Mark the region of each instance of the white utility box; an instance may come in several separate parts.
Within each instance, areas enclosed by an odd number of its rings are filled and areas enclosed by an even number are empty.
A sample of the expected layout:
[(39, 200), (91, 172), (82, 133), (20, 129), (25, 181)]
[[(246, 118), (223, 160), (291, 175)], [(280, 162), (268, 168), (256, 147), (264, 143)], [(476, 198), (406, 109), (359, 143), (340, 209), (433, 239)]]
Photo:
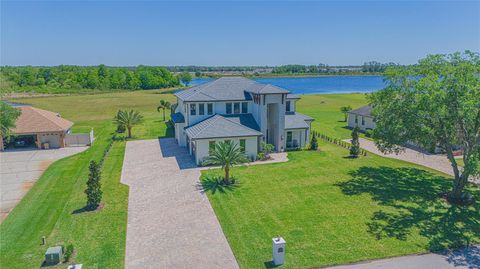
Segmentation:
[(284, 263), (285, 255), (285, 246), (286, 242), (285, 241), (282, 237), (278, 236), (280, 237), (272, 238), (272, 250), (273, 260), (272, 260), (275, 266), (278, 266), (283, 264)]

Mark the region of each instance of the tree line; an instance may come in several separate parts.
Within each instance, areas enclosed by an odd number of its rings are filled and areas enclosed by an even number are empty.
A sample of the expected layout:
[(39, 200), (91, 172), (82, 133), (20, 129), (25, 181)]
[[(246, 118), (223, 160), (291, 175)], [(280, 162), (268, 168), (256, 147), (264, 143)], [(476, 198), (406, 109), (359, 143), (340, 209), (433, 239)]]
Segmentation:
[(127, 89), (131, 90), (144, 89), (151, 89), (171, 87), (180, 85), (179, 78), (163, 67), (139, 66), (133, 68), (117, 67), (110, 67), (103, 65), (86, 67), (82, 66), (61, 65), (53, 67), (35, 67), (31, 66), (15, 67), (5, 66), (0, 69), (1, 74), (9, 81), (19, 87), (26, 87), (31, 86), (40, 87), (47, 86), (53, 88), (78, 89)]
[(294, 64), (278, 66), (272, 68), (272, 73), (313, 73), (325, 74), (338, 73), (357, 72), (370, 73), (380, 73), (384, 72), (387, 67), (397, 65), (393, 63), (381, 63), (374, 61), (364, 63), (362, 66), (356, 66), (352, 65), (348, 66), (330, 66), (325, 64), (311, 65), (304, 65)]

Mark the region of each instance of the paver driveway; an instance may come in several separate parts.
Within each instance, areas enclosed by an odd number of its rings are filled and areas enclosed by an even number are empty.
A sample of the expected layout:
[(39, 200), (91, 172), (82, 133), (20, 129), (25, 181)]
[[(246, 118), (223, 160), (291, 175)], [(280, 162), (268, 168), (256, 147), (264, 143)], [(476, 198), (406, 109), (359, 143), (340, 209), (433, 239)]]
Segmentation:
[(8, 214), (18, 203), (33, 185), (36, 181), (48, 167), (52, 163), (57, 160), (80, 152), (85, 150), (89, 147), (68, 147), (59, 149), (39, 150), (35, 149), (13, 150), (0, 153), (0, 188), (1, 192), (0, 211), (0, 223), (6, 218)]
[(127, 143), (121, 181), (130, 186), (129, 200), (125, 268), (239, 268), (206, 195), (198, 189), (200, 169), (196, 168), (193, 160), (184, 148), (180, 148), (172, 139), (132, 141)]

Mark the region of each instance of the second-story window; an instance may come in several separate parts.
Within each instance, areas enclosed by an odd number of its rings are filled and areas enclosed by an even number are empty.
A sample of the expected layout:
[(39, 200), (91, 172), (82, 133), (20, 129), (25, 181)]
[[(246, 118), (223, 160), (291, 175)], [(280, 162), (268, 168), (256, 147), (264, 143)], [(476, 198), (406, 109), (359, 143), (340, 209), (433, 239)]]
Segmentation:
[(207, 106), (207, 113), (208, 115), (212, 115), (213, 113), (213, 105), (212, 103), (208, 103)]
[(190, 104), (190, 115), (196, 115), (196, 104)]
[(226, 103), (226, 114), (232, 114), (232, 103)]
[(289, 112), (291, 111), (291, 101), (286, 101), (286, 111)]
[(204, 115), (205, 113), (205, 108), (203, 103), (202, 103), (200, 104), (199, 105), (199, 115)]
[(355, 123), (358, 124), (358, 117), (359, 116), (355, 115)]
[(240, 103), (234, 103), (234, 114), (240, 114)]
[(248, 103), (246, 102), (242, 102), (242, 113), (248, 113)]
[(362, 117), (362, 125), (365, 125), (365, 120), (363, 116)]

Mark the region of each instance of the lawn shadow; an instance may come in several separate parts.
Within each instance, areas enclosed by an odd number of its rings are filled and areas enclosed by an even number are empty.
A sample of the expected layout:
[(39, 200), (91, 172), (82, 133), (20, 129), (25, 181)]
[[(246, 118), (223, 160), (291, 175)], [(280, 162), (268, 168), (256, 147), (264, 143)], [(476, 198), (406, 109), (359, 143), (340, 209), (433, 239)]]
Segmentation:
[[(379, 239), (390, 237), (405, 241), (414, 229), (428, 240), (428, 250), (433, 251), (448, 248), (453, 248), (471, 244), (472, 239), (478, 240), (480, 233), (480, 226), (478, 221), (480, 217), (480, 207), (478, 201), (470, 207), (461, 207), (448, 204), (439, 194), (451, 189), (451, 181), (445, 178), (426, 171), (414, 168), (368, 167), (364, 166), (350, 173), (351, 179), (337, 184), (345, 195), (354, 195), (369, 194), (373, 200), (388, 208), (375, 212), (367, 224), (369, 233)], [(479, 197), (477, 189), (472, 191), (475, 197)]]
[(240, 186), (239, 182), (233, 178), (230, 179), (235, 182), (228, 185), (223, 184), (222, 180), (223, 178), (219, 176), (207, 176), (206, 178), (202, 179), (201, 180), (197, 185), (197, 190), (198, 190), (202, 193), (210, 192), (211, 194), (215, 194), (216, 192), (223, 193), (234, 191), (236, 189)]
[(272, 261), (268, 261), (264, 262), (265, 269), (266, 268), (277, 268), (281, 265), (275, 265), (273, 261), (271, 260)]

